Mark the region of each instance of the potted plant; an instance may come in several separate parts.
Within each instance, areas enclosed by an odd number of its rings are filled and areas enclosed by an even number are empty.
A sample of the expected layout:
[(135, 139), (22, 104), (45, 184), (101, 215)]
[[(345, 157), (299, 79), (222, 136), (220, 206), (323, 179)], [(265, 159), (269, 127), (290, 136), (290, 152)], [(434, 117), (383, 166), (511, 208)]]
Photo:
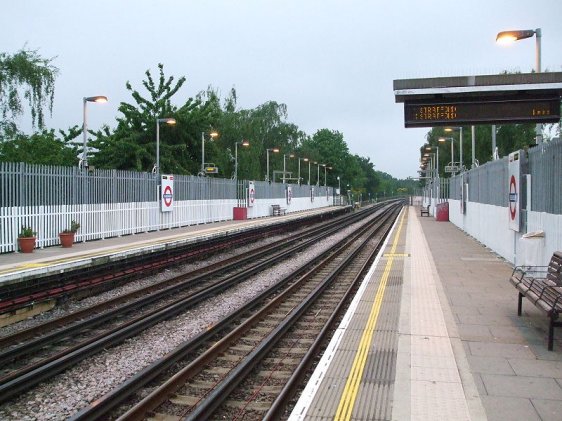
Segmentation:
[(36, 234), (31, 227), (25, 226), (22, 225), (20, 232), (18, 235), (18, 242), (21, 253), (32, 253), (36, 243)]
[(80, 225), (77, 221), (73, 220), (72, 220), (69, 228), (67, 228), (60, 233), (59, 232), (59, 236), (62, 247), (67, 248), (72, 247), (74, 240), (75, 234), (80, 227)]

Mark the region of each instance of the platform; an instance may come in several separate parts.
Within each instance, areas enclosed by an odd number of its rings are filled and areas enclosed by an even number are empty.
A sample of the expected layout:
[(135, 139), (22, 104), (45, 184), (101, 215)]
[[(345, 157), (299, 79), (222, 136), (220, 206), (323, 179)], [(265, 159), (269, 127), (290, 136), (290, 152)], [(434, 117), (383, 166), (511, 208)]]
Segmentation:
[(391, 235), (367, 276), (362, 287), (292, 412), (290, 420), (514, 420), (562, 420), (562, 329), (556, 330), (554, 352), (547, 351), (547, 318), (529, 303), (525, 303), (523, 317), (517, 317), (517, 293), (508, 280), (512, 271), (512, 266), (448, 222), (439, 222), (432, 218), (419, 218), (419, 208), (411, 207), (396, 224)]
[[(554, 352), (547, 351), (547, 318), (529, 303), (524, 301), (522, 318), (517, 316), (517, 293), (508, 280), (512, 270), (509, 264), (449, 222), (439, 222), (432, 218), (420, 218), (419, 208), (411, 207), (405, 209), (376, 260), (352, 305), (293, 412), (291, 420), (484, 420), (501, 421), (514, 419), (553, 421), (562, 420), (562, 329), (555, 329)], [(308, 212), (245, 221), (230, 221), (75, 244), (72, 249), (53, 247), (36, 251), (29, 255), (15, 253), (0, 256), (0, 279), (35, 270), (57, 270), (63, 265), (76, 265), (97, 257), (150, 250), (174, 242), (196, 241), (229, 231), (249, 229), (257, 224), (274, 224), (281, 220), (309, 216)], [(326, 212), (334, 208), (327, 208), (316, 212)]]
[(0, 254), (0, 284), (15, 281), (28, 276), (40, 276), (65, 270), (93, 266), (98, 259), (117, 259), (128, 256), (154, 252), (165, 248), (203, 241), (232, 233), (236, 233), (252, 229), (258, 226), (270, 226), (283, 221), (299, 219), (332, 211), (340, 207), (327, 207), (314, 210), (290, 213), (282, 216), (270, 217), (247, 220), (232, 220), (150, 232), (77, 243), (70, 248), (55, 246), (42, 249), (37, 248), (31, 254), (19, 253)]

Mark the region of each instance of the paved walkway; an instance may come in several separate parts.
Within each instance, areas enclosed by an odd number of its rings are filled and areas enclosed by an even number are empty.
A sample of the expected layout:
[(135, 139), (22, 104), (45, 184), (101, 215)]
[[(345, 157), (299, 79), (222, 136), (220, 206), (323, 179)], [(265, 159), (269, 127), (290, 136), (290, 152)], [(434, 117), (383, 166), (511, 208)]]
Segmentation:
[[(483, 419), (484, 415), (479, 412), (479, 400), (483, 406), (487, 420), (529, 420), (562, 421), (562, 328), (555, 329), (554, 351), (547, 351), (547, 318), (528, 301), (524, 300), (522, 317), (517, 317), (517, 292), (508, 281), (513, 267), (449, 222), (438, 222), (432, 217), (420, 217), (418, 208), (411, 208), (411, 213), (416, 215), (430, 250), (428, 264), (435, 266), (435, 280), (448, 333), (456, 359), (472, 419)], [(419, 318), (411, 308), (412, 319)]]

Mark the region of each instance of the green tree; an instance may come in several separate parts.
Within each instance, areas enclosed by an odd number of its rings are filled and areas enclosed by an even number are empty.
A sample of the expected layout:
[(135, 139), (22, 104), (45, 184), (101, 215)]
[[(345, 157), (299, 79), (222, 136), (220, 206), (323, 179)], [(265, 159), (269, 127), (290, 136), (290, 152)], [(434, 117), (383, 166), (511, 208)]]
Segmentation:
[[(289, 154), (296, 149), (306, 135), (295, 125), (286, 121), (287, 117), (287, 106), (271, 100), (253, 109), (237, 109), (237, 99), (236, 92), (233, 88), (225, 101), (220, 117), (215, 125), (220, 134), (220, 139), (214, 143), (226, 153), (216, 158), (222, 167), (221, 173), (228, 177), (234, 174), (235, 144), (247, 139), (251, 145), (247, 148), (238, 146), (238, 178), (264, 180), (266, 176), (267, 149), (279, 148), (280, 153), (270, 152), (270, 180), (274, 170), (281, 171), (283, 164), (283, 154)], [(288, 171), (291, 164), (289, 159), (287, 163)]]
[(372, 197), (374, 197), (378, 189), (380, 181), (378, 173), (374, 168), (374, 164), (370, 160), (370, 158), (361, 157), (356, 155), (356, 158), (361, 168), (364, 175), (364, 192)]
[(33, 164), (53, 165), (64, 166), (76, 166), (78, 163), (78, 151), (76, 146), (71, 143), (74, 138), (78, 137), (81, 133), (81, 128), (76, 126), (65, 132), (60, 129), (58, 137), (53, 130), (43, 130), (29, 136), (22, 133), (18, 133), (11, 139), (0, 143), (0, 161), (7, 162), (23, 162)]
[(13, 132), (16, 126), (14, 121), (23, 113), (23, 107), (21, 94), (23, 90), (23, 97), (27, 100), (31, 113), (33, 127), (44, 128), (44, 108), (48, 108), (49, 112), (52, 112), (55, 80), (59, 70), (51, 64), (54, 58), (48, 59), (42, 58), (36, 50), (29, 50), (24, 48), (13, 55), (5, 53), (0, 53), (0, 110), (2, 117), (1, 128), (7, 129)]
[(317, 131), (310, 137), (305, 139), (301, 147), (302, 155), (323, 164), (328, 164), (332, 169), (327, 174), (327, 185), (337, 185), (337, 177), (340, 176), (342, 181), (347, 184), (351, 182), (354, 183), (355, 174), (359, 173), (356, 163), (349, 153), (349, 149), (345, 141), (342, 133), (325, 128)]
[(180, 77), (176, 82), (174, 76), (166, 77), (164, 73), (163, 64), (158, 64), (159, 76), (156, 82), (153, 78), (149, 69), (145, 72), (146, 78), (142, 83), (149, 96), (143, 96), (127, 82), (126, 87), (131, 93), (136, 104), (122, 102), (118, 109), (123, 115), (118, 121), (117, 128), (113, 131), (106, 127), (96, 133), (96, 139), (89, 144), (98, 151), (89, 161), (95, 166), (101, 168), (112, 168), (142, 171), (150, 171), (156, 162), (156, 127), (158, 118), (175, 118), (177, 125), (160, 124), (160, 169), (162, 173), (196, 174), (200, 164), (201, 132), (207, 131), (218, 115), (219, 110), (217, 98), (190, 98), (179, 108), (171, 103), (171, 99), (185, 83), (186, 77)]

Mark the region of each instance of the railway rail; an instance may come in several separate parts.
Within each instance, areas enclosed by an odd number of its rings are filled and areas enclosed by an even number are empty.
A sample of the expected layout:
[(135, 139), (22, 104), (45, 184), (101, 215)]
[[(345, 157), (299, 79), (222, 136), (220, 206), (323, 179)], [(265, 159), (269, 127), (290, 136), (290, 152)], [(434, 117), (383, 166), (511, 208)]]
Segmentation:
[[(152, 365), (74, 416), (73, 420), (99, 419), (105, 417), (121, 403), (128, 400), (139, 401), (131, 395), (151, 383), (152, 392), (130, 409), (120, 408), (111, 418), (123, 413), (120, 419), (141, 419), (152, 413), (159, 417), (178, 416), (194, 419), (202, 419), (226, 416), (230, 419), (235, 414), (259, 418), (277, 417), (284, 410), (299, 384), (357, 287), (360, 279), (376, 254), (402, 205), (396, 204), (381, 211), (377, 219), (317, 259), (313, 268), (287, 277), (279, 285), (264, 293), (204, 333), (186, 343)], [(168, 370), (182, 366), (178, 372)]]
[[(306, 247), (320, 238), (319, 232), (325, 235), (332, 231), (340, 229), (345, 220), (350, 223), (364, 216), (361, 211), (348, 216), (325, 222), (321, 226), (307, 229), (300, 235), (253, 251), (201, 269), (198, 273), (190, 273), (165, 282), (148, 290), (137, 291), (108, 303), (81, 311), (0, 340), (0, 366), (3, 370), (0, 380), (0, 401), (5, 401), (101, 350), (121, 342), (147, 328), (180, 312), (202, 300), (223, 290), (282, 259)], [(135, 314), (144, 309), (142, 315), (131, 318), (130, 314)], [(222, 273), (223, 278), (215, 279)], [(178, 298), (178, 293), (184, 294)]]
[(63, 300), (70, 296), (97, 293), (128, 281), (151, 274), (170, 266), (197, 260), (201, 258), (220, 253), (232, 248), (278, 234), (290, 232), (321, 221), (326, 218), (335, 217), (342, 214), (346, 210), (338, 210), (329, 215), (317, 215), (295, 221), (281, 223), (266, 229), (258, 228), (240, 233), (234, 233), (208, 240), (203, 243), (198, 243), (168, 248), (148, 255), (144, 254), (136, 255), (119, 260), (111, 261), (106, 258), (99, 258), (99, 263), (92, 267), (88, 266), (51, 275), (38, 277), (31, 277), (23, 281), (9, 282), (0, 285), (0, 314), (12, 312), (48, 300)]

